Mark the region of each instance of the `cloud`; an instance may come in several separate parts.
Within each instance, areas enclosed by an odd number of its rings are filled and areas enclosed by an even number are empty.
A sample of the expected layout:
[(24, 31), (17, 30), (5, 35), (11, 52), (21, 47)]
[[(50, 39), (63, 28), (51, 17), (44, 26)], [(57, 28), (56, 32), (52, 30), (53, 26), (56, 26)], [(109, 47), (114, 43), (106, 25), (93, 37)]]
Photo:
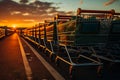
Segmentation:
[(2, 23), (7, 23), (9, 21), (5, 20), (1, 20)]
[(80, 0), (80, 5), (83, 4), (83, 0)]
[(26, 16), (31, 15), (28, 13), (24, 13), (21, 15)]
[(119, 0), (109, 0), (109, 1), (104, 3), (104, 6), (107, 6), (112, 4), (117, 1)]
[(68, 15), (74, 15), (76, 13), (72, 11), (69, 11), (65, 13)]
[(22, 21), (29, 22), (34, 22), (36, 20), (31, 19), (27, 19)]
[(24, 3), (22, 4), (28, 3), (28, 0), (20, 0), (20, 3)]
[(22, 13), (19, 11), (13, 11), (12, 13), (11, 11), (11, 15), (14, 15)]
[(60, 14), (72, 14), (72, 12), (58, 11), (59, 7), (55, 7), (52, 5), (56, 3), (50, 2), (44, 2), (36, 0), (20, 0), (20, 2), (13, 0), (0, 0), (0, 12), (1, 10), (0, 15), (0, 20), (6, 20), (10, 22), (10, 21), (15, 22), (15, 21), (22, 22), (26, 22), (23, 20), (33, 20), (37, 22), (43, 20), (53, 18), (57, 13)]

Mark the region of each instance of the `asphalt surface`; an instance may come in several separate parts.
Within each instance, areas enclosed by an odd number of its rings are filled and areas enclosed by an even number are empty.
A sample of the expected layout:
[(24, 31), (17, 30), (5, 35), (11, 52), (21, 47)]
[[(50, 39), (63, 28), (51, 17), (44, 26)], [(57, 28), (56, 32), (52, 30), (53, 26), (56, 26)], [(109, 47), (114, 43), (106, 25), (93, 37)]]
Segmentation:
[[(25, 73), (25, 68), (24, 66), (22, 57), (20, 47), (18, 40), (18, 36), (16, 33), (10, 36), (8, 36), (2, 39), (0, 39), (0, 80), (27, 80), (26, 71)], [(32, 73), (32, 79), (30, 80), (55, 80), (53, 76), (50, 73), (40, 61), (33, 53), (30, 48), (26, 45), (24, 41), (21, 38), (21, 42), (23, 46), (25, 53), (26, 56), (30, 66)]]
[(13, 34), (13, 35), (5, 37), (4, 39), (0, 40), (0, 80), (26, 80), (26, 76), (24, 66), (22, 59), (21, 52), (19, 46), (18, 40), (17, 38), (17, 34)]
[[(23, 40), (22, 38), (21, 40), (22, 44), (24, 49), (27, 56), (28, 61), (30, 65), (32, 72), (32, 79), (35, 80), (55, 80), (51, 74), (50, 73), (41, 62), (35, 55), (31, 49), (29, 47)], [(48, 67), (49, 67), (49, 66), (48, 65)]]

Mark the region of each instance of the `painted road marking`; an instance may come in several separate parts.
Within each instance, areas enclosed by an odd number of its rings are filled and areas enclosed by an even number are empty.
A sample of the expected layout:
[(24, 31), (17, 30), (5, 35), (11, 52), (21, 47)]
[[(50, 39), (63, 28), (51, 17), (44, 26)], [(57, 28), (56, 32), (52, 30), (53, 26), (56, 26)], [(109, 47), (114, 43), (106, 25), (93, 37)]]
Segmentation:
[(32, 80), (32, 72), (29, 64), (26, 57), (25, 52), (20, 39), (18, 35), (18, 41), (19, 43), (22, 56), (24, 65), (27, 78), (27, 80)]
[(29, 45), (28, 42), (26, 42), (23, 38), (24, 41), (29, 47), (37, 57), (42, 63), (51, 74), (55, 79), (56, 80), (65, 80), (53, 67), (40, 55), (39, 54), (36, 50)]

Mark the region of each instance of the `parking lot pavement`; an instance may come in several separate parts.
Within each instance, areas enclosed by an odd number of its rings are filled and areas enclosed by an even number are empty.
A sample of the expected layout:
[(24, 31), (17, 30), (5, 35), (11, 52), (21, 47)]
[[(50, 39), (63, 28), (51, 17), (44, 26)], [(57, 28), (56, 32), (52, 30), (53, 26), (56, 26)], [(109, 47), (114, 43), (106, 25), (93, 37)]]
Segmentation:
[(18, 41), (18, 37), (16, 33), (14, 34), (9, 36), (4, 38), (5, 39), (0, 40), (0, 80), (26, 80), (26, 75), (23, 62), (20, 49)]

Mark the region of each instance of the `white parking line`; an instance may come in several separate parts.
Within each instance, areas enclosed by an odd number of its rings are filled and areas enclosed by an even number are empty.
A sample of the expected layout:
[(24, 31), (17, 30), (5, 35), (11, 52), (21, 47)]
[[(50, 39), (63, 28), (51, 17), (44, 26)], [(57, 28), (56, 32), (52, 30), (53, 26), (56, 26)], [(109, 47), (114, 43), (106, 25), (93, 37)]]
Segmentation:
[(36, 50), (29, 45), (28, 42), (27, 42), (23, 39), (25, 42), (33, 52), (42, 63), (51, 74), (55, 79), (56, 80), (65, 80), (53, 67), (40, 55), (39, 54)]
[(22, 56), (24, 65), (27, 78), (27, 80), (32, 80), (32, 72), (28, 61), (27, 60), (24, 49), (23, 47), (20, 39), (18, 35), (18, 41), (19, 43)]

